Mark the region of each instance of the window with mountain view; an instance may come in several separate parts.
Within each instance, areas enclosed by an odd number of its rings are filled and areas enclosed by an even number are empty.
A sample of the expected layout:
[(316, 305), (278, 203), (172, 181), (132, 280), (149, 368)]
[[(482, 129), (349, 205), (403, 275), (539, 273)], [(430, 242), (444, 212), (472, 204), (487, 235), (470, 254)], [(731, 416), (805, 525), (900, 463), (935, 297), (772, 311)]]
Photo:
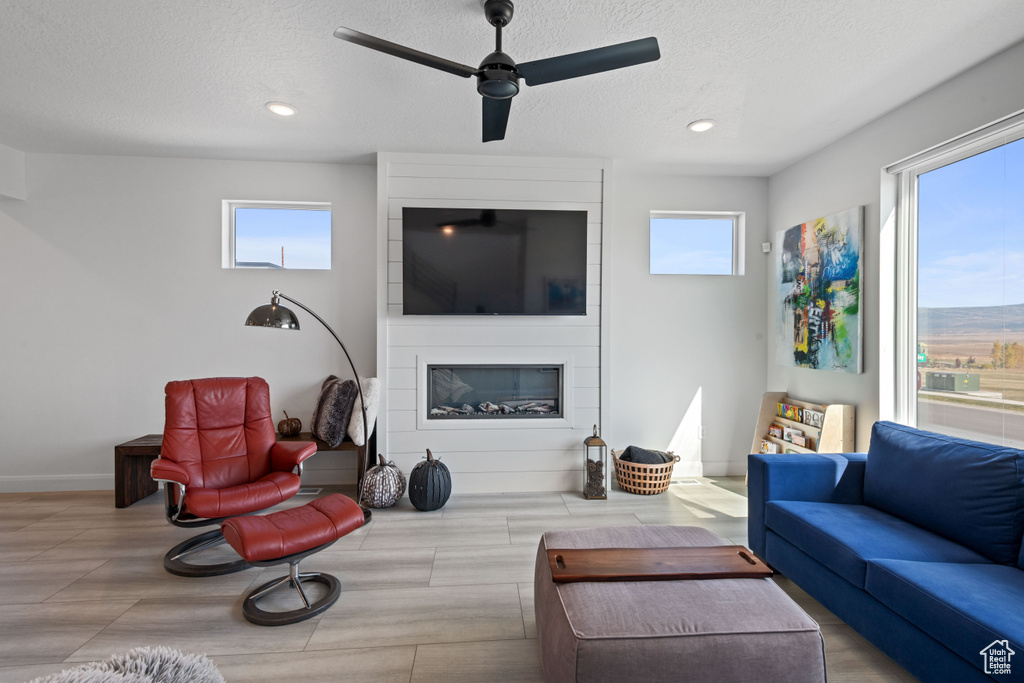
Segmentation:
[(920, 428), (1019, 447), (1024, 446), (1024, 139), (1017, 139), (973, 154), (917, 175), (917, 423)]

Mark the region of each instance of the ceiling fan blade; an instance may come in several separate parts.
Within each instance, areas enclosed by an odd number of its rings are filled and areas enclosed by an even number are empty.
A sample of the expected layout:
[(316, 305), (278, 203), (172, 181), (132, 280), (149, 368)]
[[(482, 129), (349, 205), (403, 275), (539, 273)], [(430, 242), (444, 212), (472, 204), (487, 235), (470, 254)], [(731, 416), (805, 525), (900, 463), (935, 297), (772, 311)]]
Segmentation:
[(512, 98), (497, 100), (483, 96), (483, 142), (495, 141), (504, 139), (512, 102)]
[(477, 75), (478, 69), (467, 65), (461, 64), (419, 51), (344, 27), (339, 27), (333, 34), (337, 38), (391, 55), (466, 78)]
[(477, 218), (473, 218), (436, 223), (438, 227), (450, 226), (457, 227), (473, 227), (485, 225), (485, 221), (479, 217)]
[(527, 85), (533, 86), (618, 69), (657, 60), (661, 57), (656, 37), (650, 37), (625, 43), (518, 64), (517, 69), (520, 76), (526, 81)]

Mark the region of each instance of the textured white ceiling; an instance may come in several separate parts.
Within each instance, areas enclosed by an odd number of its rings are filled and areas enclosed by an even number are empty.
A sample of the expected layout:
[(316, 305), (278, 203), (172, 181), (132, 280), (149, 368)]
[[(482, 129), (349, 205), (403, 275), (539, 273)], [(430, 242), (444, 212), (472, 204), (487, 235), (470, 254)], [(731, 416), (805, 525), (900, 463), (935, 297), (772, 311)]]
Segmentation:
[[(778, 170), (1024, 38), (1024, 1), (1011, 0), (573, 0), (517, 2), (515, 18), (504, 34), (504, 48), (516, 61), (526, 61), (656, 35), (663, 55), (658, 62), (570, 81), (524, 88), (514, 101), (506, 141), (480, 143), (480, 99), (472, 79), (467, 80), (335, 39), (333, 31), (339, 24), (472, 66), (493, 49), (494, 35), (477, 0), (5, 0), (0, 7), (0, 142), (22, 151), (308, 161), (368, 162), (376, 151), (391, 151), (598, 157), (761, 175)], [(289, 119), (277, 118), (263, 108), (271, 100), (290, 102), (300, 113)], [(702, 136), (688, 131), (685, 124), (699, 118), (716, 118), (719, 126)]]

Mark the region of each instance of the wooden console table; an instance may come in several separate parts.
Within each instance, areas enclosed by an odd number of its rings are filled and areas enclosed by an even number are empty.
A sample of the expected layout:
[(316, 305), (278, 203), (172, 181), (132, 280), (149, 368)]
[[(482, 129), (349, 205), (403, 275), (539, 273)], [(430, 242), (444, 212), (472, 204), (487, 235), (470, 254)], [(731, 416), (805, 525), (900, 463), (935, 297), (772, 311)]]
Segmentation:
[[(297, 436), (291, 437), (277, 436), (277, 441), (311, 441), (315, 442), (319, 451), (351, 451), (356, 452), (357, 472), (357, 484), (361, 485), (364, 476), (365, 446), (357, 446), (350, 440), (342, 441), (338, 446), (334, 447), (315, 437), (309, 432), (302, 432)], [(371, 452), (376, 452), (376, 429), (370, 435), (369, 444)], [(375, 460), (368, 463), (371, 467), (375, 464)]]
[[(162, 434), (150, 434), (115, 446), (115, 508), (125, 508), (157, 491), (158, 484), (150, 475), (151, 462), (160, 455), (162, 443)], [(310, 432), (304, 432), (297, 436), (291, 437), (276, 436), (279, 441), (314, 441), (317, 445), (318, 451), (355, 451), (357, 456), (357, 481), (360, 485), (364, 476), (365, 446), (357, 446), (350, 440), (344, 441), (336, 447), (331, 447), (325, 442), (312, 436)], [(375, 451), (376, 441), (375, 430), (370, 437), (369, 443), (371, 451)]]
[(124, 508), (157, 491), (159, 484), (150, 476), (150, 465), (160, 454), (162, 442), (162, 434), (150, 434), (115, 446), (115, 507)]

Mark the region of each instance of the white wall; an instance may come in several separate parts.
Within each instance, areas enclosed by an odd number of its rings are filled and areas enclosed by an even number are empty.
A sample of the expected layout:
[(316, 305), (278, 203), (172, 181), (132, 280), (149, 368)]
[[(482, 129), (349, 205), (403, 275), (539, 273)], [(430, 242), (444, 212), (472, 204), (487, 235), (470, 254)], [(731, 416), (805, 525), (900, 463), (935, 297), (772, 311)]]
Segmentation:
[[(879, 373), (879, 273), (880, 187), (880, 170), (884, 166), (1024, 108), (1024, 42), (971, 69), (770, 178), (768, 197), (770, 234), (814, 218), (859, 205), (865, 205), (863, 301), (864, 374), (854, 375), (782, 367), (775, 364), (774, 309), (765, 307), (764, 318), (768, 336), (768, 387), (814, 402), (855, 403), (857, 410), (857, 450), (867, 450), (871, 426), (879, 417), (880, 378)], [(774, 272), (769, 268), (764, 281), (766, 290), (774, 290)]]
[(15, 199), (22, 200), (26, 199), (26, 176), (25, 171), (26, 155), (20, 151), (0, 144), (0, 200), (7, 199)]
[[(276, 286), (324, 315), (345, 340), (360, 370), (375, 368), (375, 301), (366, 294), (376, 276), (376, 185), (373, 167), (27, 154), (25, 201), (0, 197), (0, 284), (6, 296), (0, 346), (3, 367), (0, 401), (0, 490), (112, 489), (113, 445), (163, 428), (163, 384), (172, 378), (260, 374), (270, 381), (275, 415), (285, 408), (308, 424), (320, 381), (330, 372), (345, 374), (345, 361), (330, 336), (305, 316), (300, 334), (243, 328), (244, 316)], [(632, 443), (665, 449), (674, 441), (692, 450), (695, 423), (709, 426), (702, 451), (705, 474), (742, 473), (760, 393), (769, 388), (816, 401), (857, 404), (858, 448), (863, 450), (879, 408), (879, 168), (1024, 107), (1024, 44), (1014, 47), (768, 179), (695, 177), (617, 167), (604, 229), (611, 343), (601, 345), (610, 358), (609, 405), (603, 434), (617, 449)], [(857, 205), (865, 205), (864, 375), (854, 376), (775, 366), (774, 313), (765, 293), (772, 290), (771, 259), (758, 246), (777, 231), (812, 218)], [(328, 200), (335, 204), (332, 271), (233, 271), (220, 269), (220, 199)], [(648, 212), (653, 210), (734, 210), (747, 212), (747, 271), (742, 279), (648, 275)], [(320, 454), (309, 463), (309, 481), (352, 481), (354, 462), (350, 454)]]
[[(379, 159), (379, 251), (382, 267), (378, 283), (379, 312), (385, 322), (378, 335), (378, 374), (387, 380), (386, 410), (381, 418), (380, 445), (403, 471), (409, 472), (429, 448), (451, 469), (454, 489), (463, 492), (558, 491), (580, 489), (583, 481), (583, 440), (601, 420), (602, 265), (601, 243), (603, 216), (605, 162), (598, 160), (546, 159), (489, 156), (382, 154)], [(587, 314), (583, 316), (402, 316), (402, 208), (406, 206), (469, 208), (580, 210), (587, 212)], [(548, 363), (566, 366), (563, 419), (529, 419), (425, 423), (425, 364), (459, 363)]]
[[(671, 447), (686, 460), (696, 452), (706, 475), (744, 474), (752, 433), (765, 387), (765, 281), (768, 258), (759, 247), (766, 240), (767, 180), (763, 178), (685, 176), (616, 166), (611, 201), (613, 218), (606, 232), (605, 252), (611, 255), (606, 281), (611, 300), (611, 419), (605, 436), (616, 449), (632, 444), (661, 450)], [(649, 270), (649, 216), (651, 210), (736, 211), (746, 212), (745, 276), (650, 275)], [(702, 422), (707, 427), (705, 440), (698, 442), (697, 429)]]
[[(366, 292), (375, 279), (375, 174), (372, 166), (355, 166), (31, 154), (27, 156), (28, 201), (0, 200), (0, 284), (5, 297), (0, 343), (3, 371), (0, 398), (0, 490), (113, 489), (113, 446), (137, 436), (163, 431), (163, 387), (168, 380), (212, 376), (262, 376), (269, 381), (275, 420), (286, 410), (308, 425), (322, 379), (330, 373), (350, 376), (342, 353), (325, 329), (299, 309), (301, 332), (244, 328), (245, 316), (277, 287), (317, 311), (341, 334), (361, 371), (372, 374), (375, 352), (374, 299)], [(327, 200), (333, 203), (333, 268), (329, 271), (226, 270), (221, 268), (221, 199)], [(354, 480), (353, 454), (326, 453), (308, 461), (307, 482)]]

